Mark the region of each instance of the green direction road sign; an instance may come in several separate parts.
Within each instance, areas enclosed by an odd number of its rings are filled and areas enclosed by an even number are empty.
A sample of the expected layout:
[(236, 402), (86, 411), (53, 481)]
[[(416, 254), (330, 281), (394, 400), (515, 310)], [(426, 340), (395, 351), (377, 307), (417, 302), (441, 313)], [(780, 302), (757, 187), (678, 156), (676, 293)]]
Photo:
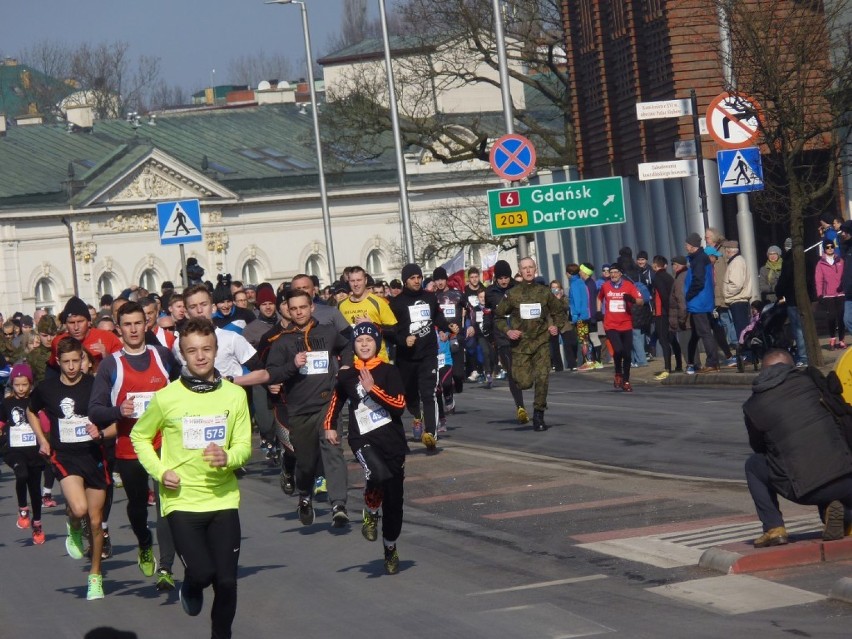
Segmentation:
[(626, 221), (622, 180), (620, 176), (599, 179), (538, 185), (488, 191), (488, 201), (492, 236), (521, 234), (534, 232), (622, 223)]

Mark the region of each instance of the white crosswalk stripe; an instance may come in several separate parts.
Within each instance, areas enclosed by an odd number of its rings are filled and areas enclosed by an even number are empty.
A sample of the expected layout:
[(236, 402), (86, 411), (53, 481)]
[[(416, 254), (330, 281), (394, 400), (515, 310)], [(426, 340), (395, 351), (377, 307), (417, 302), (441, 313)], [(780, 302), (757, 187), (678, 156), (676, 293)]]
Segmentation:
[[(763, 533), (760, 521), (737, 524), (725, 524), (692, 530), (633, 537), (581, 544), (577, 547), (621, 558), (662, 568), (670, 568), (697, 565), (703, 551), (711, 547), (740, 542), (749, 542)], [(820, 520), (812, 515), (804, 515), (784, 520), (788, 533), (801, 534), (820, 531), (822, 527)]]

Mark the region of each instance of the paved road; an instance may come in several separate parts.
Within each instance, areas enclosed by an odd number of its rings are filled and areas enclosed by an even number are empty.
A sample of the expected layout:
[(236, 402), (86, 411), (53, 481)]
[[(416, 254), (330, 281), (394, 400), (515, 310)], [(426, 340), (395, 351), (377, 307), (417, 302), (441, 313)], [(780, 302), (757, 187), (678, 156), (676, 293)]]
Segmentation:
[[(504, 417), (503, 390), (466, 392), (438, 455), (428, 457), (416, 446), (407, 464), (405, 525), (400, 543), (401, 573), (391, 578), (383, 574), (380, 543), (364, 542), (356, 525), (344, 531), (330, 529), (327, 504), (319, 504), (317, 524), (303, 528), (296, 519), (294, 498), (281, 495), (276, 472), (258, 458), (241, 484), (243, 538), (235, 637), (463, 637), (495, 639), (577, 637), (609, 634), (627, 638), (692, 637), (847, 637), (852, 607), (824, 600), (828, 582), (811, 571), (778, 573), (766, 579), (720, 577), (697, 569), (694, 562), (660, 562), (658, 557), (594, 550), (596, 543), (663, 547), (672, 559), (691, 551), (671, 531), (695, 529), (706, 532), (725, 522), (748, 522), (744, 535), (753, 534), (754, 520), (744, 488), (737, 482), (687, 480), (612, 470), (571, 460), (582, 459), (665, 470), (691, 469), (699, 457), (738, 451), (743, 445), (739, 424), (701, 425), (701, 408), (732, 420), (737, 404), (705, 390), (662, 389), (625, 396), (611, 393), (595, 381), (555, 382), (552, 418), (583, 401), (594, 428), (579, 420), (541, 434), (518, 429)], [(16, 529), (10, 474), (5, 469), (0, 482), (0, 562), (5, 580), (0, 605), (1, 637), (26, 637), (36, 630), (56, 638), (79, 637), (102, 623), (142, 637), (209, 637), (208, 601), (200, 618), (185, 617), (175, 597), (157, 593), (136, 569), (132, 534), (125, 522), (123, 498), (115, 505), (112, 527), (117, 556), (105, 563), (105, 600), (85, 602), (85, 566), (64, 555), (63, 516), (55, 509), (44, 518), (49, 541), (42, 547), (31, 546), (25, 533)], [(352, 464), (350, 502), (353, 513), (360, 505), (361, 475)], [(719, 476), (736, 476), (734, 458), (718, 455)], [(460, 409), (480, 395), (489, 399), (482, 414)], [(692, 418), (681, 419), (663, 407), (692, 407)], [(787, 516), (814, 518), (806, 509), (790, 509)], [(656, 442), (681, 430), (680, 444)], [(651, 442), (643, 447), (619, 441), (630, 438)], [(593, 442), (596, 431), (606, 436), (610, 444)], [(642, 398), (658, 401), (659, 408), (648, 408)]]

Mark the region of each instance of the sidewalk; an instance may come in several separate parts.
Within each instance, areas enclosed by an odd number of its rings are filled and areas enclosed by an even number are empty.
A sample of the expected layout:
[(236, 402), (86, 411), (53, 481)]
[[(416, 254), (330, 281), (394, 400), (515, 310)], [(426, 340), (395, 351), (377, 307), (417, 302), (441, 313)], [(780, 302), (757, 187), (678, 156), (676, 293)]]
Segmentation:
[[(662, 358), (658, 357), (649, 361), (648, 366), (631, 368), (630, 380), (633, 385), (642, 384), (658, 384), (670, 386), (689, 386), (693, 385), (712, 386), (750, 386), (757, 375), (752, 366), (747, 363), (744, 373), (737, 372), (736, 367), (728, 368), (723, 367), (718, 373), (698, 374), (688, 375), (684, 373), (673, 373), (665, 380), (661, 382), (653, 378), (663, 370)], [(847, 351), (843, 350), (836, 350), (832, 351), (828, 349), (828, 338), (821, 339), (822, 352), (825, 363), (821, 368), (822, 372), (826, 374), (834, 368), (836, 361)], [(574, 374), (581, 374), (584, 378), (599, 379), (603, 382), (610, 383), (614, 372), (611, 364), (607, 364), (603, 369)]]

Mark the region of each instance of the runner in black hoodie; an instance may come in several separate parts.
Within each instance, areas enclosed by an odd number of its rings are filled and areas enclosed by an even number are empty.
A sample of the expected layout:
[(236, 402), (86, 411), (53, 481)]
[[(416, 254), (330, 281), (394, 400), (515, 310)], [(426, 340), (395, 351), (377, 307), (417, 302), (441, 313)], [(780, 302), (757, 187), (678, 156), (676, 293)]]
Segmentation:
[(434, 327), (443, 332), (449, 332), (449, 326), (437, 302), (435, 295), (421, 288), (423, 277), (421, 268), (415, 264), (406, 264), (402, 269), (403, 290), (399, 295), (389, 300), (390, 306), (397, 320), (397, 332), (392, 336), (397, 345), (396, 361), (403, 379), (407, 408), (414, 417), (413, 431), (415, 439), (420, 439), (430, 452), (435, 450), (437, 439), (437, 405), (435, 399), (435, 391), (437, 384), (437, 339)]

